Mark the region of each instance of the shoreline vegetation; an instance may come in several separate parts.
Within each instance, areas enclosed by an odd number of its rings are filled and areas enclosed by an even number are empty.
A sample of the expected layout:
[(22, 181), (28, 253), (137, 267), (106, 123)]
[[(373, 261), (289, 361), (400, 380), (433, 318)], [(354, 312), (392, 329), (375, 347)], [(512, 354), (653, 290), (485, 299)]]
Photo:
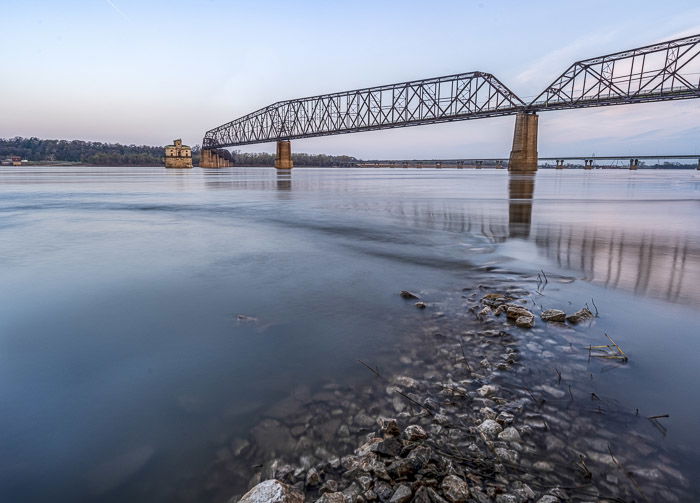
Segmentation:
[[(164, 146), (124, 145), (117, 143), (107, 143), (76, 140), (60, 140), (16, 137), (7, 139), (0, 138), (0, 161), (16, 156), (24, 160), (31, 165), (94, 166), (114, 167), (163, 166)], [(345, 155), (337, 155), (293, 153), (291, 158), (296, 166), (315, 167), (345, 165), (360, 161), (357, 158)], [(242, 166), (274, 166), (275, 155), (268, 153), (245, 153), (235, 150), (230, 154), (235, 163)], [(199, 165), (201, 147), (197, 145), (192, 148), (193, 165)]]
[[(23, 165), (47, 166), (138, 167), (163, 167), (164, 146), (155, 146), (97, 142), (78, 140), (63, 140), (15, 137), (5, 139), (0, 137), (0, 162), (15, 156), (24, 160)], [(352, 156), (319, 154), (292, 153), (292, 160), (295, 167), (364, 167), (354, 165), (365, 161)], [(236, 165), (247, 167), (274, 167), (275, 154), (262, 152), (249, 153), (236, 150), (230, 151), (223, 149)], [(692, 163), (670, 162), (652, 164), (641, 162), (640, 169), (695, 169), (697, 165)], [(193, 165), (198, 166), (201, 149), (200, 145), (195, 145), (192, 149)], [(498, 166), (484, 163), (483, 168)], [(614, 167), (620, 169), (628, 169), (623, 165)], [(552, 166), (539, 166), (543, 168), (552, 168)]]
[[(596, 333), (595, 324), (600, 314), (594, 300), (578, 309), (544, 291), (548, 284), (572, 283), (572, 278), (541, 274), (497, 279), (486, 275), (479, 284), (440, 296), (437, 292), (396, 292), (405, 300), (410, 328), (397, 347), (386, 350), (394, 364), (387, 364), (385, 355), (371, 355), (385, 361), (382, 369), (373, 360), (358, 361), (367, 371), (368, 381), (352, 386), (329, 382), (315, 390), (302, 387), (263, 413), (247, 438), (231, 438), (219, 449), (201, 484), (206, 494), (189, 494), (185, 501), (227, 501), (231, 503), (472, 503), (553, 503), (569, 501), (646, 502), (692, 501), (690, 484), (662, 442), (664, 414), (654, 414), (591, 392), (592, 373), (604, 367), (624, 368), (630, 357), (608, 334)], [(238, 321), (257, 323), (254, 317), (239, 316)]]

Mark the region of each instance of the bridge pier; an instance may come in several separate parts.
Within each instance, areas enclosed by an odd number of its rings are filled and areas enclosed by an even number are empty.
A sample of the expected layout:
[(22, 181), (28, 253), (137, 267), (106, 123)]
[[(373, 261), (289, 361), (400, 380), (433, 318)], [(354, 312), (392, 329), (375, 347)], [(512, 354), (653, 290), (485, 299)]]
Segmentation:
[(630, 164), (629, 169), (632, 170), (637, 170), (639, 165), (639, 160), (637, 159), (630, 159)]
[(281, 140), (277, 142), (275, 165), (276, 169), (288, 170), (293, 168), (293, 164), (291, 156), (291, 144), (289, 140)]
[(202, 149), (200, 153), (200, 159), (199, 166), (202, 168), (216, 168), (229, 167), (233, 166), (233, 162), (221, 156), (214, 150)]
[(585, 159), (584, 162), (584, 169), (593, 169), (593, 160), (591, 159)]
[(538, 153), (537, 148), (538, 124), (538, 114), (529, 112), (519, 112), (516, 116), (512, 150), (510, 155), (509, 166), (509, 171), (528, 172), (532, 172), (537, 170)]
[(556, 164), (555, 168), (558, 169), (564, 169), (564, 161), (563, 159), (561, 160), (555, 160)]

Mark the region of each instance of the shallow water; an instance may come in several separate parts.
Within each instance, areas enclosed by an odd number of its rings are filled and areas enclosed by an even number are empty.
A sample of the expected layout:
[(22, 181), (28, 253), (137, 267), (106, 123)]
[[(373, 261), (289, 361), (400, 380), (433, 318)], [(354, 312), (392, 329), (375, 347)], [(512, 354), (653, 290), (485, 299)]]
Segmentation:
[[(9, 501), (75, 501), (142, 500), (210, 461), (212, 450), (231, 435), (245, 437), (261, 412), (303, 384), (312, 388), (329, 380), (349, 384), (369, 378), (357, 360), (393, 361), (385, 349), (400, 344), (411, 323), (398, 290), (421, 290), (428, 300), (483, 280), (484, 266), (493, 266), (495, 275), (514, 271), (534, 278), (538, 272), (577, 279), (572, 283), (549, 282), (534, 302), (564, 309), (595, 303), (601, 315), (587, 336), (608, 332), (630, 355), (629, 365), (594, 369), (590, 390), (646, 415), (670, 413), (658, 441), (671, 447), (690, 476), (697, 476), (699, 398), (697, 360), (700, 349), (700, 177), (696, 171), (540, 171), (534, 181), (497, 170), (411, 170), (295, 169), (292, 174), (252, 168), (175, 171), (151, 168), (23, 168), (0, 170), (0, 429), (0, 498)], [(256, 317), (257, 321), (236, 320), (238, 314)]]

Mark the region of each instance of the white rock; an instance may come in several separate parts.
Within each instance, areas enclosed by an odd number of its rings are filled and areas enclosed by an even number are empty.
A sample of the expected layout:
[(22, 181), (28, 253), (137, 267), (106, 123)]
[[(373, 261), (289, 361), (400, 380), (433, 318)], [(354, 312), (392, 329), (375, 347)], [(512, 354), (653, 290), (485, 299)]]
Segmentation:
[(502, 432), (498, 434), (498, 438), (505, 441), (512, 442), (517, 442), (521, 441), (520, 435), (517, 429), (513, 427), (506, 427)]
[(488, 385), (484, 385), (477, 389), (477, 392), (480, 396), (485, 397), (491, 396), (495, 394), (498, 390), (498, 386), (489, 384)]
[(255, 486), (245, 494), (239, 501), (239, 503), (304, 503), (304, 498), (302, 494), (294, 488), (277, 480), (271, 479), (260, 483)]
[(485, 419), (477, 428), (479, 431), (489, 436), (495, 436), (499, 434), (502, 430), (502, 426), (495, 421), (491, 419)]

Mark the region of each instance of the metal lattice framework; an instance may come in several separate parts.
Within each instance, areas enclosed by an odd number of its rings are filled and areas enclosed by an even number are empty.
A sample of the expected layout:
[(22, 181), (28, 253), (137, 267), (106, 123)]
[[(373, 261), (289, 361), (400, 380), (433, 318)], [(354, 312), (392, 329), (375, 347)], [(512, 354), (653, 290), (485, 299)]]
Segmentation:
[(572, 65), (529, 105), (529, 109), (538, 110), (564, 109), (695, 98), (700, 97), (700, 47), (700, 35), (696, 35), (576, 62)]
[(301, 138), (402, 127), (513, 114), (526, 104), (493, 75), (479, 71), (448, 76), (374, 87), (279, 102), (208, 131), (204, 139), (203, 148), (215, 148), (264, 142), (276, 140)]
[(208, 131), (203, 142), (203, 148), (211, 149), (274, 141), (384, 129), (515, 114), (521, 111), (531, 112), (695, 98), (700, 96), (700, 34), (674, 40), (576, 62), (529, 104), (525, 103), (493, 75), (481, 72), (473, 72), (278, 102)]

